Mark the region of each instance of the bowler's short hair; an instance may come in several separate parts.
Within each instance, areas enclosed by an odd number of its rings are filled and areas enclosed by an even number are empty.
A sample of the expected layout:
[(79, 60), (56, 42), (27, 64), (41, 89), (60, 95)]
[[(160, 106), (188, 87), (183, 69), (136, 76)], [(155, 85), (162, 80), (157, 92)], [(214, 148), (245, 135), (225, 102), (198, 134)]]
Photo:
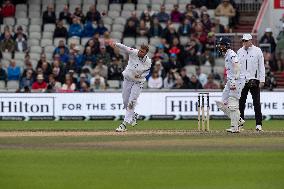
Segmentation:
[(144, 50), (146, 50), (147, 53), (149, 50), (149, 46), (144, 44), (142, 44), (140, 48)]

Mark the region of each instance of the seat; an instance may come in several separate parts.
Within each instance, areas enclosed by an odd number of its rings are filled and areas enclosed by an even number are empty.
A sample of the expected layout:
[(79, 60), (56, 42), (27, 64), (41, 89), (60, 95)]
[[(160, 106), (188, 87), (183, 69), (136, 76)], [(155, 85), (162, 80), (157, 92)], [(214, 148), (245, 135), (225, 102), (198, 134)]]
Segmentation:
[(41, 53), (42, 52), (42, 48), (39, 46), (31, 46), (30, 48), (30, 52), (33, 53)]
[(118, 80), (107, 80), (108, 87), (114, 89), (119, 89), (120, 87), (120, 81)]
[[(29, 31), (30, 33), (35, 32), (41, 32), (41, 26), (39, 25), (30, 25), (29, 27)], [(30, 35), (30, 37), (31, 37), (31, 36)]]
[(17, 29), (20, 25), (22, 27), (24, 35), (25, 34), (27, 34), (27, 27), (29, 26), (17, 24), (15, 25), (14, 25), (13, 29), (14, 27), (14, 31), (17, 31)]
[(31, 5), (40, 5), (41, 4), (41, 0), (28, 0), (28, 4)]
[(174, 5), (172, 4), (178, 4), (178, 0), (165, 0), (164, 3), (165, 5), (170, 4)]
[(44, 27), (44, 31), (47, 32), (54, 32), (55, 28), (55, 24), (45, 24)]
[(80, 7), (81, 9), (81, 5), (77, 4), (70, 4), (69, 9), (72, 13), (73, 12), (75, 11), (75, 8)]
[(20, 60), (24, 60), (25, 58), (25, 53), (21, 52), (15, 52), (14, 59)]
[(223, 66), (216, 66), (216, 65), (213, 67), (214, 73), (217, 73), (221, 76), (225, 75), (224, 74), (225, 67)]
[(81, 5), (82, 4), (82, 0), (69, 0), (69, 5), (73, 4), (77, 5)]
[(164, 0), (151, 0), (152, 5), (153, 4), (157, 4), (161, 5), (164, 4)]
[(97, 7), (97, 9), (100, 13), (105, 12), (109, 11), (108, 10), (108, 9), (107, 5), (103, 4), (97, 4), (96, 9)]
[[(128, 18), (131, 16), (132, 11), (127, 10), (123, 10), (121, 13), (121, 17)], [(139, 16), (141, 15), (136, 14)], [(136, 12), (137, 12), (137, 11), (136, 10)]]
[(44, 7), (50, 4), (54, 4), (54, 0), (42, 0), (42, 3), (43, 7)]
[(3, 25), (7, 25), (11, 26), (15, 25), (15, 18), (13, 17), (5, 17), (3, 20)]
[[(42, 18), (41, 17), (41, 13), (38, 11), (29, 11), (29, 18), (34, 19)], [(32, 23), (32, 22), (31, 21), (31, 23)], [(40, 24), (41, 26), (41, 23)]]
[(161, 43), (161, 39), (158, 37), (151, 37), (150, 40), (150, 44), (154, 46), (156, 46), (160, 44)]
[(218, 66), (216, 67), (220, 66), (224, 67), (225, 65), (224, 59), (222, 58), (215, 58), (215, 66)]
[(126, 23), (126, 19), (123, 17), (118, 17), (114, 19), (114, 24), (118, 24), (125, 25)]
[(51, 32), (43, 32), (42, 38), (45, 39), (52, 39), (53, 37), (53, 33)]
[(135, 38), (131, 37), (126, 37), (124, 38), (123, 39), (123, 44), (125, 44), (127, 46), (131, 47), (135, 45)]
[(146, 37), (137, 37), (136, 40), (136, 45), (140, 46), (140, 45), (144, 44), (148, 44), (148, 38)]
[(109, 6), (109, 11), (115, 11), (120, 12), (121, 10), (121, 4), (115, 3), (111, 4)]
[(137, 10), (139, 10), (143, 11), (147, 9), (147, 4), (137, 4)]
[(49, 45), (53, 45), (53, 40), (51, 39), (42, 39), (41, 42), (41, 47), (44, 47)]
[(39, 39), (40, 41), (41, 37), (41, 33), (37, 32), (30, 32), (29, 37), (31, 39)]
[(56, 2), (56, 6), (60, 5), (64, 5), (68, 4), (68, 0), (56, 0), (55, 4)]
[(120, 12), (116, 11), (109, 11), (108, 13), (108, 17), (112, 18), (112, 19), (116, 18), (120, 16)]
[(191, 0), (178, 0), (179, 4), (187, 4), (191, 2)]
[(109, 0), (97, 0), (97, 4), (101, 4), (108, 5), (109, 4)]
[(186, 69), (187, 73), (187, 75), (197, 74), (196, 73), (196, 66), (192, 65), (189, 65), (184, 67)]
[(109, 31), (113, 31), (110, 29), (112, 29), (110, 24), (104, 24), (104, 25), (107, 29)]
[(39, 40), (37, 39), (29, 39), (28, 42), (28, 46), (39, 46)]
[(83, 0), (83, 5), (91, 5), (95, 4), (95, 0)]
[(57, 4), (55, 10), (55, 11), (57, 15), (57, 19), (59, 16), (59, 14), (63, 9), (66, 5), (64, 4)]
[(189, 39), (187, 36), (180, 36), (179, 40), (180, 40), (181, 45), (186, 45), (188, 43)]
[(29, 21), (28, 18), (18, 18), (17, 21), (18, 26), (19, 25), (23, 25), (28, 26), (29, 25)]
[(212, 67), (210, 66), (203, 66), (205, 65), (201, 66), (200, 65), (201, 73), (203, 73), (207, 75), (212, 73)]
[(30, 53), (30, 56), (31, 60), (39, 61), (40, 59), (40, 53)]
[(136, 0), (138, 1), (137, 4), (137, 5), (144, 4), (146, 5), (151, 4), (151, 0)]
[(113, 22), (113, 19), (107, 16), (103, 17), (102, 19), (105, 25), (106, 24), (110, 24), (110, 26)]
[(113, 24), (112, 27), (112, 31), (115, 32), (123, 32), (124, 30), (124, 26), (120, 24)]
[(29, 7), (29, 11), (36, 11), (41, 12), (41, 6), (38, 4), (30, 4)]
[(2, 52), (2, 55), (3, 59), (10, 60), (11, 60), (12, 56), (13, 55), (9, 52)]
[(53, 53), (55, 48), (56, 47), (52, 45), (48, 45), (44, 47), (44, 52), (47, 53)]
[(165, 8), (167, 13), (171, 13), (172, 9), (173, 11), (173, 5), (175, 4), (165, 4)]
[(16, 11), (15, 16), (17, 18), (27, 18), (27, 12), (23, 11)]
[(13, 80), (11, 80), (7, 82), (7, 89), (10, 90), (15, 90), (19, 88), (19, 81)]
[(121, 39), (122, 37), (122, 32), (118, 32), (114, 31), (112, 32), (110, 33), (112, 34), (110, 34), (112, 38)]
[(27, 12), (27, 5), (25, 4), (17, 4), (16, 7), (16, 11), (23, 11)]
[(5, 81), (0, 80), (0, 90), (5, 90), (6, 89), (6, 85)]
[(47, 61), (51, 62), (53, 59), (53, 53), (45, 53)]
[(81, 45), (84, 46), (85, 46), (90, 39), (92, 38), (90, 37), (83, 37), (85, 38), (81, 38)]
[(158, 12), (160, 11), (161, 4), (152, 4), (152, 10)]
[(134, 4), (130, 3), (126, 3), (124, 4), (123, 5), (123, 10), (125, 10), (134, 11), (135, 9), (135, 8)]
[(24, 60), (23, 59), (19, 59), (15, 58), (15, 60), (17, 64), (17, 66), (21, 67), (22, 69), (24, 66)]

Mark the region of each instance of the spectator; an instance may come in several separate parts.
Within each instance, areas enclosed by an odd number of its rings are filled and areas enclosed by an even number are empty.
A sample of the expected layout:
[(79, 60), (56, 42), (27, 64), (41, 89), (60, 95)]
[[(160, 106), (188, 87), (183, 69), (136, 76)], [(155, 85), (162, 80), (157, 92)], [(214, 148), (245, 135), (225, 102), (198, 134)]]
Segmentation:
[(203, 27), (207, 33), (210, 31), (211, 31), (212, 23), (211, 23), (209, 14), (206, 12), (205, 11), (202, 15), (201, 19), (203, 19), (201, 21), (204, 27)]
[(59, 68), (61, 67), (53, 67), (52, 69), (52, 73), (56, 81), (59, 81), (61, 84), (64, 80), (64, 78), (63, 71)]
[(215, 64), (215, 60), (213, 55), (212, 57), (212, 54), (211, 54), (209, 49), (207, 48), (206, 47), (205, 51), (202, 56), (199, 57), (199, 65), (212, 66), (212, 68)]
[(22, 78), (21, 77), (19, 88), (22, 89), (25, 87), (29, 87), (27, 88), (31, 89), (33, 83), (34, 83), (33, 71), (34, 70), (30, 69), (26, 71), (26, 75)]
[(274, 53), (275, 51), (276, 45), (275, 40), (272, 34), (272, 29), (270, 28), (266, 28), (265, 30), (265, 34), (261, 37), (260, 42), (260, 43), (269, 44), (270, 44), (271, 52)]
[(185, 36), (189, 36), (191, 32), (191, 29), (192, 25), (189, 19), (187, 18), (185, 18), (182, 23), (182, 25), (180, 25), (178, 31), (179, 35)]
[(90, 66), (93, 68), (95, 67), (96, 63), (96, 55), (92, 53), (92, 50), (90, 46), (88, 46), (87, 48), (86, 46), (85, 54), (84, 52), (82, 63), (84, 65), (86, 65), (86, 62), (90, 62)]
[(13, 39), (16, 39), (18, 35), (21, 35), (27, 42), (27, 36), (28, 35), (24, 34), (22, 26), (18, 26), (17, 28), (17, 32), (14, 34)]
[(85, 47), (86, 50), (86, 47), (91, 47), (93, 55), (94, 54), (98, 54), (100, 52), (100, 48), (99, 35), (97, 32), (87, 43)]
[(4, 24), (3, 23), (3, 16), (2, 7), (0, 5), (0, 25)]
[(185, 67), (187, 65), (198, 65), (199, 63), (197, 53), (198, 48), (195, 41), (191, 40), (186, 46), (185, 48), (184, 63)]
[(43, 77), (44, 75), (44, 79), (47, 83), (48, 80), (48, 76), (52, 73), (52, 70), (51, 65), (47, 62), (45, 62), (43, 63), (41, 69), (42, 67)]
[(100, 20), (98, 23), (97, 27), (95, 31), (95, 33), (99, 33), (100, 37), (101, 36), (107, 31), (109, 30), (104, 26), (104, 24), (103, 20)]
[(15, 50), (18, 52), (27, 52), (28, 50), (28, 46), (27, 42), (24, 37), (23, 34), (18, 34), (16, 39), (15, 40)]
[(100, 45), (102, 46), (106, 46), (107, 51), (112, 54), (113, 52), (112, 48), (108, 46), (110, 45), (109, 44), (112, 40), (110, 36), (110, 32), (106, 31), (105, 31), (103, 35), (99, 38)]
[(67, 22), (70, 26), (72, 23), (72, 14), (70, 13), (68, 5), (65, 5), (63, 9), (64, 10), (60, 12), (59, 17), (59, 21), (65, 21), (66, 24)]
[(11, 36), (11, 34), (9, 32), (5, 32), (5, 36), (3, 40), (2, 40), (0, 44), (1, 46), (1, 51), (4, 52), (14, 52), (15, 48), (15, 43)]
[(196, 76), (198, 79), (198, 80), (202, 85), (203, 87), (207, 82), (207, 75), (203, 73), (202, 72), (200, 67), (196, 67)]
[(277, 85), (277, 83), (275, 78), (273, 74), (270, 70), (271, 70), (268, 64), (265, 64), (265, 79), (264, 88), (269, 89), (271, 92)]
[[(89, 93), (89, 90), (85, 91), (87, 88), (88, 90), (90, 85), (89, 82), (87, 80), (87, 76), (83, 73), (81, 73), (80, 76), (79, 82), (77, 83), (76, 90), (82, 92), (86, 92), (88, 91)], [(85, 85), (86, 83), (87, 87)]]
[(77, 37), (81, 37), (82, 35), (83, 29), (82, 25), (80, 21), (80, 19), (79, 19), (75, 17), (74, 19), (73, 17), (73, 22), (70, 26), (69, 28), (68, 35), (70, 37), (76, 36)]
[(5, 0), (4, 4), (3, 4), (1, 13), (2, 15), (0, 16), (7, 17), (14, 17), (15, 15), (15, 10), (16, 12), (15, 8), (16, 7), (12, 4), (10, 0)]
[(136, 37), (137, 33), (136, 35), (136, 28), (135, 23), (131, 20), (129, 20), (126, 24), (124, 30), (123, 35), (124, 39), (126, 37)]
[(170, 19), (170, 17), (168, 13), (166, 13), (165, 5), (161, 5), (160, 10), (160, 12), (155, 16), (158, 18), (159, 22), (165, 23), (169, 21)]
[(38, 74), (37, 77), (37, 81), (35, 81), (32, 85), (32, 91), (35, 92), (44, 92), (47, 87), (47, 85), (45, 81), (44, 82), (44, 78), (42, 74)]
[(65, 47), (64, 49), (63, 47), (59, 49), (60, 51), (59, 50), (60, 62), (61, 62), (65, 64), (68, 62), (69, 56), (68, 52), (65, 51)]
[(183, 58), (184, 50), (182, 45), (181, 45), (178, 37), (174, 37), (172, 41), (171, 48), (169, 49), (169, 53), (174, 54), (175, 54), (179, 57), (178, 58), (180, 62)]
[(84, 25), (83, 33), (82, 36), (85, 37), (92, 37), (95, 33), (96, 30), (95, 29), (93, 26), (93, 23), (89, 21), (86, 21)]
[(80, 8), (79, 6), (75, 8), (75, 11), (73, 15), (73, 20), (75, 16), (75, 18), (79, 18), (77, 19), (82, 23), (86, 22), (85, 21), (85, 17), (82, 11), (81, 6)]
[(171, 24), (169, 23), (165, 29), (164, 29), (162, 37), (166, 39), (167, 43), (171, 44), (174, 37), (175, 39), (175, 37), (179, 38), (179, 36), (175, 29), (175, 27)]
[(139, 28), (137, 30), (138, 35), (141, 36), (148, 37), (149, 31), (149, 29), (146, 25), (144, 21), (145, 20), (141, 20), (139, 26)]
[(101, 53), (97, 54), (97, 58), (98, 60), (102, 60), (104, 65), (108, 66), (109, 65), (111, 60), (111, 57), (110, 52), (109, 54), (106, 50), (106, 47), (104, 46), (100, 46), (100, 52)]
[(136, 28), (139, 26), (139, 19), (137, 17), (136, 11), (132, 11), (131, 14), (131, 16), (127, 19), (126, 23), (128, 23), (130, 20), (133, 21)]
[(172, 89), (175, 85), (176, 81), (175, 76), (172, 70), (170, 70), (167, 74), (167, 75), (164, 79), (163, 84), (164, 88), (168, 89)]
[(65, 77), (65, 82), (63, 85), (62, 84), (61, 91), (66, 92), (74, 92), (76, 88), (75, 82), (74, 84), (71, 74), (70, 76), (70, 74), (66, 74)]
[(173, 88), (176, 89), (188, 89), (188, 85), (185, 85), (183, 79), (181, 77), (177, 77), (176, 80), (175, 84)]
[(195, 89), (195, 90), (199, 89), (203, 89), (202, 85), (199, 81), (195, 75), (192, 75), (189, 83), (189, 89)]
[(162, 64), (167, 63), (169, 61), (169, 57), (167, 53), (165, 51), (165, 46), (161, 44), (159, 45), (158, 45), (157, 49), (157, 53), (155, 53), (155, 57), (158, 56), (161, 60)]
[[(209, 32), (207, 36), (207, 44), (206, 42), (205, 47), (202, 47), (206, 50), (204, 51), (209, 51), (208, 53), (212, 55), (216, 54), (215, 50), (216, 44), (215, 45), (216, 41), (216, 37), (214, 32)], [(210, 63), (213, 63), (214, 61), (214, 60), (213, 58), (213, 62)]]
[(275, 61), (273, 61), (273, 58), (271, 54), (272, 53), (266, 52), (263, 53), (264, 57), (264, 62), (267, 68), (273, 70), (271, 71), (276, 71), (278, 70), (277, 65)]
[(77, 69), (78, 69), (82, 68), (83, 64), (83, 56), (80, 52), (80, 46), (75, 46), (74, 51), (69, 55), (73, 55), (76, 63)]
[(282, 29), (279, 33), (277, 37), (277, 41), (279, 41), (279, 40), (284, 38), (284, 22), (282, 25)]
[(46, 92), (48, 93), (52, 93), (56, 92), (61, 89), (61, 83), (57, 81), (56, 80), (53, 74), (50, 74), (48, 78), (48, 82)]
[(16, 65), (16, 62), (13, 58), (10, 62), (10, 63), (7, 69), (8, 80), (18, 80), (20, 79), (21, 69), (20, 67)]
[(236, 12), (232, 5), (230, 4), (230, 0), (223, 0), (223, 2), (219, 4), (215, 10), (215, 15), (218, 16), (234, 17), (236, 14)]
[(164, 70), (165, 68), (166, 74), (170, 69), (174, 69), (177, 68), (180, 64), (177, 59), (177, 55), (175, 54), (171, 54), (170, 56), (170, 60), (168, 62), (164, 62), (163, 64)]
[(46, 62), (47, 62), (46, 56), (43, 52), (43, 54), (41, 54), (40, 60), (38, 62), (36, 68), (40, 67), (41, 68), (43, 63)]
[(30, 56), (27, 52), (24, 59), (24, 64), (23, 69), (30, 69), (28, 68), (32, 67), (32, 63), (30, 59)]
[(47, 9), (48, 10), (44, 11), (42, 19), (43, 21), (42, 23), (44, 24), (42, 25), (47, 24), (55, 24), (56, 22), (56, 15), (54, 11), (53, 4), (52, 6), (51, 4), (47, 6)]
[(86, 82), (82, 82), (80, 86), (80, 90), (78, 91), (83, 92), (91, 92), (91, 90), (89, 86)]
[(212, 74), (209, 74), (207, 80), (206, 84), (204, 85), (204, 89), (219, 89), (220, 88), (217, 83), (214, 82), (214, 78)]
[(95, 21), (98, 23), (101, 19), (101, 16), (99, 11), (97, 11), (96, 6), (97, 5), (91, 5), (89, 8), (89, 10), (86, 15), (86, 21), (92, 22)]
[(152, 10), (152, 8), (151, 4), (148, 4), (147, 7), (147, 9), (143, 11), (140, 17), (140, 19), (143, 19), (144, 20), (146, 16), (146, 15), (150, 17), (152, 17), (156, 14), (155, 11)]
[(109, 67), (108, 68), (108, 79), (111, 80), (121, 80), (122, 78), (123, 67), (120, 60), (115, 57), (114, 58), (113, 56), (112, 61)]
[(54, 49), (53, 55), (58, 54), (60, 53), (60, 49), (63, 48), (64, 48), (66, 53), (69, 53), (69, 49), (68, 48), (65, 44), (65, 41), (64, 40), (60, 40), (57, 47)]
[(172, 7), (174, 7), (172, 11), (171, 12), (171, 21), (175, 23), (180, 23), (182, 16), (182, 14), (179, 10), (179, 5), (178, 4), (174, 4), (174, 6)]
[(187, 72), (185, 68), (182, 68), (180, 71), (180, 76), (183, 81), (183, 84), (186, 86), (188, 86), (190, 81), (189, 77), (187, 76)]
[(124, 58), (120, 53), (119, 48), (114, 48), (114, 55), (113, 53), (112, 57), (117, 59), (123, 66), (124, 63)]
[(280, 71), (284, 70), (284, 38), (283, 38), (279, 40), (277, 44), (276, 50), (277, 66), (279, 71)]
[(158, 76), (164, 78), (166, 75), (165, 69), (163, 67), (161, 63), (161, 61), (156, 61), (154, 67), (154, 71), (158, 73)]
[(163, 31), (163, 29), (158, 20), (155, 16), (153, 19), (153, 21), (150, 28), (149, 33), (150, 37), (160, 37), (160, 36)]
[(73, 56), (69, 56), (68, 61), (66, 64), (65, 69), (66, 72), (69, 72), (69, 70), (76, 70), (77, 71), (78, 70), (77, 67), (74, 56), (72, 55)]
[(157, 89), (158, 89), (162, 88), (163, 82), (162, 76), (161, 78), (158, 74), (158, 72), (154, 71), (150, 77), (148, 81), (148, 88)]
[(152, 18), (148, 12), (145, 12), (145, 15), (143, 19), (140, 20), (144, 20), (145, 23), (148, 28), (150, 28), (152, 21), (153, 16)]
[(4, 27), (4, 31), (1, 33), (1, 37), (0, 41), (4, 39), (5, 37), (5, 33), (9, 33), (12, 34), (12, 30), (11, 32), (12, 26), (5, 25)]
[(91, 90), (95, 91), (96, 90), (105, 90), (106, 86), (105, 87), (105, 82), (104, 78), (100, 76), (100, 75), (96, 73), (94, 77), (92, 78), (90, 82), (90, 86)]
[[(104, 78), (105, 79), (107, 79), (108, 73), (108, 67), (106, 65), (105, 66), (103, 61), (104, 60), (100, 59), (97, 61), (97, 64), (94, 70), (94, 71)], [(110, 62), (109, 63), (110, 65)]]
[(7, 74), (5, 70), (4, 68), (3, 70), (3, 66), (1, 62), (0, 64), (0, 79), (1, 81), (5, 81), (6, 83), (7, 79)]
[(192, 21), (198, 18), (199, 17), (197, 12), (194, 10), (193, 5), (189, 3), (189, 4), (186, 5), (186, 10), (183, 15), (183, 18), (181, 19), (187, 18)]
[(63, 21), (61, 20), (59, 20), (56, 25), (56, 27), (54, 31), (53, 38), (66, 38), (67, 40), (68, 36), (68, 32), (66, 28), (63, 24)]
[(212, 20), (213, 24), (212, 26), (214, 29), (212, 30), (216, 33), (225, 33), (226, 31), (224, 25), (220, 24), (220, 19), (218, 18), (214, 18), (212, 19), (213, 21)]

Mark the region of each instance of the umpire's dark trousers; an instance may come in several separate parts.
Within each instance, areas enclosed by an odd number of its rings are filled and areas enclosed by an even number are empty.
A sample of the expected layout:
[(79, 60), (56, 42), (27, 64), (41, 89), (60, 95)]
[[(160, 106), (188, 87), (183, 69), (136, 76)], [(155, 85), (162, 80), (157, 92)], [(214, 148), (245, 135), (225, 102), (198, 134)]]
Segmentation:
[(254, 109), (255, 113), (256, 125), (262, 125), (262, 117), (260, 99), (260, 93), (259, 80), (254, 80), (253, 84), (250, 83), (252, 82), (247, 82), (242, 90), (241, 97), (239, 101), (239, 105), (240, 115), (244, 120), (244, 116), (245, 104), (249, 90), (252, 96)]

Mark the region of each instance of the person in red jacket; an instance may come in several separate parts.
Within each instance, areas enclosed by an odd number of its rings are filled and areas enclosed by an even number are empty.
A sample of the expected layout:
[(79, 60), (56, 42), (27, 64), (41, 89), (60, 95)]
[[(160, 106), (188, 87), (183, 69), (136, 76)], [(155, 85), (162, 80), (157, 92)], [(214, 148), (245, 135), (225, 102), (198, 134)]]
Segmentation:
[(47, 87), (47, 85), (45, 81), (44, 82), (44, 78), (42, 74), (38, 74), (40, 75), (37, 75), (37, 81), (32, 84), (32, 91), (35, 92), (44, 92)]
[(15, 15), (15, 6), (12, 4), (10, 0), (6, 0), (3, 5), (2, 8), (2, 16), (5, 17), (14, 17)]

